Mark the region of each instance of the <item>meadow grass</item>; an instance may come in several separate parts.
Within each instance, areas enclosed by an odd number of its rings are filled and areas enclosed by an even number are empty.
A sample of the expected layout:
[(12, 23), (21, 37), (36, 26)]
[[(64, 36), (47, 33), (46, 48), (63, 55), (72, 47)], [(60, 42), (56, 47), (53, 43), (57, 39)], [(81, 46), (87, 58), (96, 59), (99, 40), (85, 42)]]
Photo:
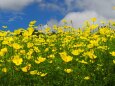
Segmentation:
[(115, 31), (115, 27), (113, 23), (104, 26), (100, 26), (96, 24), (87, 25), (81, 29), (76, 29), (70, 26), (65, 25), (63, 26), (58, 26), (54, 25), (53, 28), (48, 27), (42, 30), (35, 31), (35, 21), (31, 21), (27, 29), (20, 29), (13, 31), (15, 32), (5, 31), (1, 30), (0, 33), (0, 86), (114, 86), (115, 84)]

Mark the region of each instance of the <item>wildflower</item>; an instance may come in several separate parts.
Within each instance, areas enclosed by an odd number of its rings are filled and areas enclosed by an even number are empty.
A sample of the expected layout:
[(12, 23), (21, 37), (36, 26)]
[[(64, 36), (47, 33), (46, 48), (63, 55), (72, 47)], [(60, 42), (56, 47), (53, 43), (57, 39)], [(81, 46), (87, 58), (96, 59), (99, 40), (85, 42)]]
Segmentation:
[(22, 67), (24, 68), (21, 68), (23, 72), (27, 72), (27, 67)]
[(113, 61), (114, 65), (115, 63), (115, 58)]
[(43, 51), (46, 52), (50, 49), (48, 48), (47, 48)]
[(49, 63), (53, 63), (52, 59), (51, 61), (50, 59)]
[(88, 64), (89, 63), (83, 60), (79, 61), (79, 62), (84, 64)]
[(72, 53), (74, 55), (79, 55), (79, 51), (77, 50), (73, 50)]
[(52, 54), (47, 57), (53, 59), (56, 57), (54, 56), (56, 55)]
[(29, 64), (26, 66), (21, 68), (23, 72), (28, 72), (29, 69), (30, 71), (31, 64)]
[(72, 61), (73, 57), (72, 57), (68, 55), (67, 54), (66, 52), (62, 52), (61, 54), (60, 52), (60, 55), (62, 59), (64, 62), (68, 62)]
[(109, 53), (113, 56), (115, 56), (115, 51)]
[(39, 57), (38, 57), (36, 61), (35, 59), (35, 63), (39, 64), (45, 61), (46, 59), (47, 58)]
[(7, 53), (8, 52), (7, 48), (3, 48), (2, 50), (1, 48), (0, 55), (0, 56), (4, 56), (6, 52)]
[(7, 72), (7, 68), (5, 67), (6, 68), (2, 68), (2, 72), (6, 73)]
[(34, 28), (30, 27), (29, 29), (28, 27), (28, 36), (31, 36), (34, 31)]
[(17, 43), (14, 43), (12, 46), (13, 48), (17, 50), (23, 47), (21, 46)]
[(94, 16), (94, 18), (91, 18), (92, 22), (95, 22), (97, 20)]
[(33, 47), (35, 52), (40, 52), (39, 48), (35, 46)]
[(4, 44), (8, 44), (9, 42), (5, 40), (1, 43)]
[(28, 44), (27, 42), (27, 47), (29, 48), (33, 47), (34, 44), (29, 42)]
[(6, 53), (8, 52), (7, 48), (3, 48), (2, 50), (1, 48), (1, 52)]
[(47, 75), (47, 73), (41, 73), (40, 76), (43, 77)]
[(0, 51), (0, 56), (4, 56), (4, 53)]
[(28, 31), (24, 31), (23, 34), (24, 37), (28, 37), (29, 36), (29, 32)]
[(39, 72), (38, 70), (37, 75), (39, 75), (43, 72)]
[(14, 56), (14, 58), (12, 60), (14, 64), (18, 66), (22, 64), (23, 60), (23, 59), (18, 56), (20, 55), (18, 55)]
[(16, 30), (13, 32), (18, 35), (22, 32), (21, 31), (20, 29)]
[(33, 27), (36, 22), (36, 20), (34, 20), (29, 23), (29, 27)]
[(85, 50), (77, 49), (77, 50), (73, 50), (72, 53), (74, 55), (78, 55)]
[(25, 54), (27, 52), (24, 50), (20, 50), (21, 55), (22, 54)]
[(31, 56), (33, 53), (34, 52), (33, 49), (30, 49), (27, 54), (29, 56)]
[(97, 23), (95, 26), (94, 24), (90, 26), (91, 30), (93, 30), (97, 28), (98, 27)]
[(70, 73), (74, 70), (70, 69), (65, 69), (64, 70), (66, 73)]
[(90, 51), (84, 53), (84, 54), (82, 55), (86, 57), (87, 55), (90, 59), (94, 59), (98, 57), (94, 54), (94, 50), (90, 50)]
[(29, 72), (31, 73), (29, 74), (33, 75), (37, 74), (37, 70), (34, 70)]
[(106, 42), (107, 40), (107, 38), (103, 37), (101, 39), (102, 42)]
[(89, 80), (90, 78), (91, 77), (87, 76), (83, 78), (86, 80)]

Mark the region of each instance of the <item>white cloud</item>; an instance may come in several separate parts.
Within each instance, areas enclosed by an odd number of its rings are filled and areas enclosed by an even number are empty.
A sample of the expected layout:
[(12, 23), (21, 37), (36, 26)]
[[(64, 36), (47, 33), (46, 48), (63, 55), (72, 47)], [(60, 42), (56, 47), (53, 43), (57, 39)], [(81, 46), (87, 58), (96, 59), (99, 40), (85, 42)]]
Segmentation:
[[(113, 6), (115, 6), (115, 1), (113, 0), (65, 0), (65, 3), (67, 7), (67, 11), (70, 13), (67, 13), (63, 19), (67, 20), (69, 23), (67, 24), (71, 25), (70, 21), (72, 20), (73, 24), (73, 26), (77, 28), (82, 26), (84, 21), (87, 20), (88, 20), (93, 17), (96, 17), (98, 19), (96, 23), (100, 23), (100, 20), (104, 20), (106, 21), (110, 19), (113, 19), (114, 21), (115, 17), (115, 10), (112, 9)], [(77, 9), (81, 11), (79, 12), (70, 12), (75, 10)], [(62, 24), (62, 22), (59, 23)]]
[[(106, 21), (110, 19), (113, 19), (114, 21), (115, 17), (115, 10), (114, 10), (111, 8), (115, 5), (115, 1), (113, 0), (64, 0), (63, 7), (62, 4), (58, 3), (59, 4), (53, 3), (45, 3), (41, 4), (42, 6), (40, 7), (44, 8), (48, 8), (56, 10), (61, 10), (59, 11), (63, 13), (64, 11), (65, 17), (62, 19), (66, 19), (69, 23), (67, 24), (71, 25), (70, 21), (72, 20), (73, 24), (73, 26), (77, 28), (82, 26), (84, 21), (86, 20), (90, 20), (92, 17), (96, 17), (97, 18), (97, 22), (95, 23), (100, 23), (100, 20), (104, 20)], [(50, 21), (49, 20), (50, 24), (54, 22)], [(63, 23), (61, 22), (59, 22), (59, 25)]]
[(55, 19), (51, 19), (47, 22), (48, 26), (52, 27), (54, 25), (58, 25), (58, 21)]
[(86, 10), (90, 11), (94, 11), (100, 15), (105, 17), (109, 19), (110, 18), (115, 18), (115, 10), (112, 9), (113, 6), (115, 6), (115, 0), (65, 0), (65, 3), (70, 11), (71, 10), (79, 9), (83, 11), (87, 11)]
[(16, 11), (21, 9), (26, 6), (35, 1), (36, 0), (0, 0), (0, 9), (1, 9), (5, 10), (3, 9), (8, 10), (16, 10)]
[[(102, 16), (98, 15), (95, 11), (85, 11), (83, 12), (71, 12), (66, 15), (63, 19), (65, 19), (66, 20), (68, 25), (72, 25), (74, 26), (72, 27), (78, 28), (82, 26), (83, 26), (84, 23), (87, 19), (90, 23), (91, 22), (91, 18), (96, 17), (97, 19), (98, 20), (94, 23), (98, 23), (99, 24), (101, 20), (102, 20), (106, 21), (107, 19)], [(60, 23), (61, 24), (63, 24), (61, 20)], [(72, 24), (71, 23), (72, 20)]]
[(40, 3), (38, 3), (38, 5), (41, 9), (45, 10), (48, 9), (54, 11), (59, 11), (61, 13), (65, 13), (66, 12), (65, 9), (64, 5), (65, 3), (60, 2), (57, 0), (53, 0), (50, 2), (46, 0), (45, 0)]

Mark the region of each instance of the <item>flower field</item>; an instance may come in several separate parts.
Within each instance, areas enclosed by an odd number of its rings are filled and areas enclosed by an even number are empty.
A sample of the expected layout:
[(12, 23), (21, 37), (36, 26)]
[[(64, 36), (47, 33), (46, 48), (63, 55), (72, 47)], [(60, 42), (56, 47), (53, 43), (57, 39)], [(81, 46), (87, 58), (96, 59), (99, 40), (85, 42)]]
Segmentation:
[(115, 22), (110, 22), (107, 24), (102, 23), (104, 24), (102, 26), (95, 24), (96, 19), (92, 17), (92, 24), (86, 23), (82, 28), (78, 29), (76, 29), (71, 26), (66, 25), (66, 20), (65, 22), (65, 25), (59, 26), (54, 25), (52, 28), (48, 27), (44, 29), (40, 28), (39, 31), (35, 30), (36, 26), (35, 25), (36, 21), (31, 21), (27, 29), (23, 29), (21, 28), (14, 31), (14, 32), (0, 30), (0, 85), (7, 86), (114, 86), (115, 84)]

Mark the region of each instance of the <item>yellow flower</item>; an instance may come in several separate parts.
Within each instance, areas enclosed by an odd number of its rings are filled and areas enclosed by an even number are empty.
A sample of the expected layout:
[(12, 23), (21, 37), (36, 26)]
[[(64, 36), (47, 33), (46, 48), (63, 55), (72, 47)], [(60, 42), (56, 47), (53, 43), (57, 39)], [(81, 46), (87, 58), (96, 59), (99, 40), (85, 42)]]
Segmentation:
[(14, 58), (12, 60), (14, 64), (18, 66), (22, 64), (23, 60), (23, 59), (18, 56), (20, 55), (18, 55), (14, 56)]
[(28, 72), (27, 67), (22, 67), (24, 68), (21, 68), (23, 72), (27, 72), (27, 70)]
[(3, 48), (2, 50), (1, 48), (1, 52), (6, 53), (8, 52), (7, 48)]
[(34, 28), (30, 27), (29, 29), (28, 27), (28, 35), (31, 36), (34, 31)]
[(35, 52), (40, 52), (39, 48), (35, 46), (33, 47)]
[(101, 39), (102, 42), (106, 42), (107, 40), (107, 38), (103, 37)]
[(89, 80), (90, 78), (91, 77), (87, 76), (83, 78), (86, 80)]
[(98, 57), (94, 54), (94, 50), (91, 50), (86, 52), (82, 55), (86, 57), (87, 55), (90, 59), (94, 59)]
[(0, 36), (6, 36), (7, 34), (7, 32), (0, 32)]
[(46, 59), (47, 58), (39, 57), (38, 57), (36, 61), (35, 59), (35, 63), (39, 64), (45, 61)]
[(114, 65), (115, 63), (115, 58), (113, 61)]
[(21, 46), (17, 43), (14, 43), (12, 46), (13, 48), (17, 50), (23, 47)]
[(34, 70), (29, 72), (31, 73), (29, 74), (33, 75), (37, 74), (37, 70)]
[(29, 27), (33, 27), (36, 22), (36, 20), (34, 20), (29, 23)]
[(95, 22), (97, 20), (94, 16), (94, 18), (91, 18), (92, 22)]
[(93, 48), (94, 46), (98, 46), (98, 41), (100, 40), (90, 40), (90, 44), (87, 45), (88, 48)]
[(95, 26), (94, 24), (90, 26), (91, 30), (93, 30), (97, 28), (98, 28), (98, 27), (97, 23)]
[(66, 52), (62, 52), (61, 54), (60, 52), (60, 55), (62, 59), (64, 62), (68, 62), (72, 61), (73, 57), (72, 57), (68, 55), (67, 54)]
[(37, 75), (39, 75), (43, 72), (39, 72), (38, 70)]
[(33, 47), (34, 44), (29, 42), (28, 44), (27, 42), (27, 47), (29, 48)]
[(4, 53), (0, 51), (0, 56), (4, 56)]
[(77, 50), (73, 50), (72, 53), (74, 55), (79, 55), (79, 51)]
[(31, 56), (33, 53), (34, 52), (33, 49), (30, 49), (27, 54), (29, 56)]
[(88, 44), (87, 46), (89, 49), (94, 47), (94, 45), (92, 44)]
[(21, 55), (22, 54), (25, 54), (27, 52), (24, 50), (20, 50)]
[(19, 30), (15, 30), (14, 33), (18, 35), (21, 33), (21, 29), (17, 29)]
[(113, 56), (115, 56), (115, 51), (109, 53)]
[(47, 73), (41, 73), (40, 76), (43, 77), (47, 75)]
[(88, 64), (89, 63), (83, 60), (79, 61), (79, 62), (84, 64)]
[(23, 35), (24, 37), (28, 37), (29, 36), (29, 32), (28, 31), (24, 31)]
[(70, 69), (65, 69), (64, 70), (66, 73), (70, 73), (74, 70)]
[(46, 52), (50, 49), (48, 48), (47, 48), (43, 51)]
[(52, 54), (47, 57), (53, 59), (56, 57), (54, 56), (56, 55)]
[(77, 50), (73, 50), (72, 53), (74, 55), (78, 55), (85, 50), (77, 49)]
[(7, 53), (8, 52), (7, 48), (2, 48), (0, 52), (0, 56), (4, 56), (6, 52)]
[(28, 65), (22, 68), (21, 68), (23, 72), (28, 72), (29, 69), (30, 71), (31, 64), (28, 64)]
[(9, 42), (5, 40), (1, 43), (4, 44), (9, 44)]
[(2, 68), (2, 72), (6, 72), (5, 73), (7, 72), (7, 68), (5, 67), (6, 68)]

